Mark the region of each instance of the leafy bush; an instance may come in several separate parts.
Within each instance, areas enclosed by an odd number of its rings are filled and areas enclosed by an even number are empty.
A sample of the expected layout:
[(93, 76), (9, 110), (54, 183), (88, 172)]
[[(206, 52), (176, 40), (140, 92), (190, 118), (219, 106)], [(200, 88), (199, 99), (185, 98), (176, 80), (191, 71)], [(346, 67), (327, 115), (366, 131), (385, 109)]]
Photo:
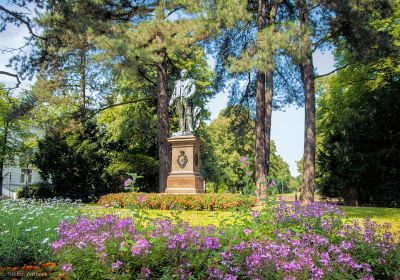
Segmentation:
[(20, 198), (27, 198), (42, 199), (46, 199), (55, 197), (56, 195), (53, 188), (51, 184), (47, 182), (41, 182), (34, 184), (26, 186), (25, 186), (17, 191), (17, 197)]
[(386, 226), (381, 227), (367, 220), (363, 225), (341, 223), (339, 209), (334, 206), (323, 204), (313, 204), (306, 206), (296, 204), (289, 206), (282, 202), (279, 206), (261, 213), (255, 212), (250, 215), (237, 215), (236, 224), (217, 229), (213, 226), (203, 227), (191, 227), (185, 222), (174, 223), (168, 220), (154, 220), (144, 226), (128, 218), (121, 219), (111, 215), (91, 220), (81, 217), (74, 223), (65, 221), (60, 224), (59, 239), (51, 245), (61, 262), (60, 269), (72, 279), (365, 279), (397, 279), (400, 275), (400, 246), (386, 230)]
[(44, 181), (48, 182), (54, 196), (75, 199), (81, 199), (84, 201), (95, 201), (99, 196), (107, 193), (121, 191), (123, 186), (116, 178), (107, 174), (106, 169), (109, 163), (108, 155), (107, 151), (100, 140), (100, 133), (94, 123), (87, 123), (84, 133), (78, 129), (65, 131), (53, 130), (47, 132), (44, 138), (39, 141), (34, 160), (35, 165), (39, 168), (41, 177)]
[(211, 210), (209, 211), (235, 209), (243, 207), (249, 208), (256, 203), (256, 198), (253, 196), (244, 196), (237, 194), (158, 194), (152, 193), (148, 194), (144, 193), (124, 193), (110, 194), (102, 196), (96, 204), (109, 207), (111, 206), (118, 207), (126, 207), (137, 206), (144, 209), (159, 209), (164, 210), (171, 209), (194, 210)]

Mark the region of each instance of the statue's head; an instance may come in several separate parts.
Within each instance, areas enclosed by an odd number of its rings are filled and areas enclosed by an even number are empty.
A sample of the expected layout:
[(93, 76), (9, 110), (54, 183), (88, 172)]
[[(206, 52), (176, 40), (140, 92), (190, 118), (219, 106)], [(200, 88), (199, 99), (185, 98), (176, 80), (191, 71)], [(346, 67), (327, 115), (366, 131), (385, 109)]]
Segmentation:
[(182, 69), (180, 73), (182, 78), (186, 78), (188, 74), (188, 70), (187, 69), (183, 69), (183, 71)]

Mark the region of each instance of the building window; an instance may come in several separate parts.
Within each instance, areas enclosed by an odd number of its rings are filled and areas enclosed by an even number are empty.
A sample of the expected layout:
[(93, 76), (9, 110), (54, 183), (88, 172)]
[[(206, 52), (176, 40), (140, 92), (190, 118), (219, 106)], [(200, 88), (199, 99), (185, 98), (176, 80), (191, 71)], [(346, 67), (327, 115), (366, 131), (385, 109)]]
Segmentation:
[(20, 182), (22, 184), (31, 184), (32, 182), (32, 169), (21, 169), (21, 173)]

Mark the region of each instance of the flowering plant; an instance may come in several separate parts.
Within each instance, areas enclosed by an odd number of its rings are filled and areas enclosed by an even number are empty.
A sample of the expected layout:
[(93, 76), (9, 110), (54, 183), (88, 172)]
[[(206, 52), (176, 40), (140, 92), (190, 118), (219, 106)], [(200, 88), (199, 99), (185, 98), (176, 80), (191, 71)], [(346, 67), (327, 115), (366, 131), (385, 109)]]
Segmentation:
[(166, 210), (171, 209), (194, 210), (212, 210), (210, 211), (221, 210), (236, 209), (244, 207), (249, 208), (253, 206), (256, 202), (256, 198), (252, 196), (245, 196), (237, 194), (207, 194), (197, 194), (193, 195), (189, 194), (161, 194), (149, 193), (151, 194), (143, 193), (118, 193), (114, 194), (109, 194), (101, 197), (96, 204), (109, 207), (113, 206), (122, 207), (130, 207), (135, 206), (144, 209), (159, 209)]
[(75, 223), (65, 222), (60, 223), (59, 238), (51, 245), (62, 263), (63, 272), (74, 279), (307, 279), (397, 279), (400, 275), (400, 248), (385, 226), (381, 227), (370, 221), (365, 221), (363, 225), (342, 223), (340, 218), (342, 214), (339, 208), (328, 204), (295, 205), (290, 206), (281, 201), (278, 205), (260, 212), (254, 211), (246, 215), (240, 212), (231, 224), (217, 229), (213, 226), (203, 227), (192, 227), (183, 222), (174, 223), (169, 220), (153, 220), (145, 227), (138, 227), (131, 218), (122, 219), (114, 216), (99, 217), (94, 220), (79, 217)]

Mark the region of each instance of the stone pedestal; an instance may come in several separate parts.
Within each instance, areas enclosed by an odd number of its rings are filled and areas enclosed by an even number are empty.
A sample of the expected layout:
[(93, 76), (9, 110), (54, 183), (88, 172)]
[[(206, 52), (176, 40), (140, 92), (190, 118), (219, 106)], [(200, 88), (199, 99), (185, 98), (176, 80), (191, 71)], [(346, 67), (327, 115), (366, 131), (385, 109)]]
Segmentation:
[(201, 144), (201, 140), (195, 135), (186, 135), (173, 137), (167, 139), (171, 145), (172, 151), (172, 162), (171, 171), (167, 179), (167, 184), (166, 193), (172, 193), (176, 194), (181, 193), (204, 193), (204, 183), (200, 173), (200, 154), (199, 148)]

